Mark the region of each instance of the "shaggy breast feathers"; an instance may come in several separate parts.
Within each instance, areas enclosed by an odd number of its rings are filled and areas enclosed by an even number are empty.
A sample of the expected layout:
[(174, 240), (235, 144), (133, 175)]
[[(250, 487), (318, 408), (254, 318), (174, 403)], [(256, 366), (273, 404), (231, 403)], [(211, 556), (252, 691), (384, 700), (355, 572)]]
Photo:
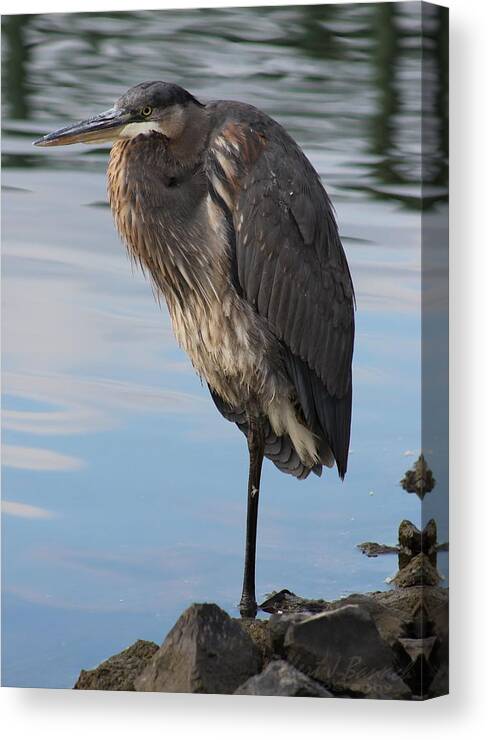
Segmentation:
[(234, 114), (213, 127), (200, 161), (178, 162), (164, 138), (154, 133), (114, 144), (108, 174), (110, 203), (118, 229), (133, 258), (151, 275), (157, 291), (166, 299), (176, 338), (208, 385), (220, 410), (228, 418), (241, 418), (241, 414), (263, 415), (268, 419), (270, 435), (281, 441), (280, 456), (285, 448), (290, 451), (289, 459), (278, 466), (300, 477), (335, 458), (341, 476), (346, 472), (351, 406), (351, 363), (354, 328), (352, 285), (330, 203), (313, 168), (297, 146), (277, 123), (250, 107), (238, 106)]

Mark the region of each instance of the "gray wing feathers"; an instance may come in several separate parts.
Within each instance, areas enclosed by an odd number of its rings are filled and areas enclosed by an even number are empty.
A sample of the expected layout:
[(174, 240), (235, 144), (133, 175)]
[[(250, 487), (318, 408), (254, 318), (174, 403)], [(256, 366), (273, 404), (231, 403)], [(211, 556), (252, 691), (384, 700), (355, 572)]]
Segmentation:
[[(238, 212), (243, 214), (243, 224), (237, 234), (236, 243), (239, 282), (246, 296), (260, 314), (266, 316), (276, 333), (295, 355), (301, 357), (323, 382), (332, 395), (345, 396), (349, 386), (354, 328), (352, 283), (330, 203), (311, 166), (305, 166), (306, 158), (294, 151), (297, 168), (292, 169), (289, 163), (276, 165), (276, 179), (264, 176), (270, 171), (269, 153), (265, 152), (249, 174), (246, 186), (240, 193), (237, 203)], [(302, 182), (307, 176), (311, 182)]]
[(238, 276), (244, 294), (260, 315), (265, 316), (284, 347), (285, 362), (307, 422), (315, 433), (331, 446), (341, 477), (346, 473), (350, 431), (352, 394), (351, 369), (354, 334), (354, 300), (352, 282), (330, 202), (315, 172), (301, 151), (285, 134), (280, 134), (277, 141), (275, 136), (247, 176), (236, 203), (237, 212), (243, 216), (241, 228), (237, 232), (236, 241)]
[[(236, 151), (233, 166), (236, 177), (223, 183), (232, 195), (233, 206), (229, 214), (233, 224), (237, 288), (261, 316), (265, 317), (274, 333), (282, 344), (285, 367), (296, 389), (297, 398), (307, 422), (320, 440), (324, 450), (331, 449), (341, 477), (346, 473), (350, 432), (352, 393), (351, 367), (354, 338), (354, 295), (352, 282), (330, 201), (316, 172), (301, 150), (280, 125), (252, 107), (236, 106), (235, 119), (223, 121), (218, 133), (229, 141), (228, 151)], [(291, 442), (285, 438), (279, 443), (269, 435), (270, 452), (276, 449), (276, 465), (294, 466), (293, 454), (284, 462)], [(324, 462), (330, 462), (324, 452)]]

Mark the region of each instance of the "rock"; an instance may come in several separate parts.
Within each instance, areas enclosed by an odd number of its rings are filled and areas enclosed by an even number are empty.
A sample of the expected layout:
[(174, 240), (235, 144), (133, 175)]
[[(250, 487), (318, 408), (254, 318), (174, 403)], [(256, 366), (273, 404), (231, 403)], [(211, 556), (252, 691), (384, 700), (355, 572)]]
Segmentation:
[[(449, 594), (447, 588), (418, 584), (432, 566), (426, 553), (419, 553), (400, 574), (399, 584), (409, 586), (365, 594), (354, 594), (335, 601), (305, 599), (285, 590), (271, 596), (266, 603), (272, 615), (269, 620), (232, 619), (215, 604), (192, 605), (180, 618), (160, 648), (154, 643), (139, 641), (93, 670), (81, 671), (75, 689), (162, 691), (217, 693), (250, 693), (272, 695), (300, 695), (301, 688), (296, 688), (294, 669), (321, 690), (329, 689), (334, 694), (359, 697), (423, 699), (448, 693), (449, 629)], [(265, 670), (271, 662), (273, 667), (268, 674)]]
[(269, 625), (269, 621), (267, 620), (244, 618), (235, 620), (249, 636), (254, 643), (260, 653), (263, 664), (268, 663), (272, 656), (273, 652), (270, 638)]
[(430, 561), (428, 556), (424, 553), (420, 553), (412, 559), (406, 566), (399, 570), (391, 582), (401, 588), (406, 588), (414, 586), (437, 586), (441, 580), (440, 574)]
[(448, 589), (440, 587), (430, 587), (419, 585), (405, 589), (401, 588), (391, 589), (384, 591), (367, 594), (364, 596), (370, 596), (374, 601), (390, 608), (396, 609), (402, 612), (407, 620), (412, 619), (423, 604), (428, 609), (429, 614), (440, 613), (445, 613), (448, 607)]
[[(431, 696), (441, 696), (449, 693), (449, 605), (447, 593), (447, 589), (424, 589), (425, 593), (423, 603), (428, 614), (431, 626), (431, 634), (435, 635), (437, 638), (430, 660), (434, 673), (433, 679), (428, 690)], [(439, 598), (439, 591), (443, 596), (445, 598)]]
[(295, 615), (304, 613), (310, 615), (332, 610), (349, 603), (358, 603), (362, 605), (369, 602), (373, 605), (378, 604), (401, 613), (405, 620), (409, 620), (423, 600), (429, 607), (429, 611), (439, 610), (446, 613), (448, 601), (448, 589), (440, 587), (428, 587), (424, 584), (411, 587), (407, 589), (398, 588), (361, 594), (353, 594), (335, 601), (314, 600), (300, 597), (285, 590), (273, 595), (259, 607), (267, 606), (267, 612), (281, 616), (289, 614)]
[(440, 641), (448, 645), (449, 639), (449, 611), (448, 590), (439, 588), (424, 588), (422, 601), (427, 611), (432, 624), (432, 633), (436, 635)]
[(313, 613), (322, 612), (326, 607), (328, 603), (323, 600), (315, 600), (305, 599), (298, 596), (286, 589), (271, 594), (263, 603), (259, 605), (259, 609), (272, 614), (295, 613), (307, 611)]
[(395, 660), (392, 651), (382, 639), (373, 619), (367, 609), (356, 604), (344, 606), (306, 619), (290, 626), (286, 634), (284, 645), (287, 660), (299, 670), (328, 687), (334, 693), (358, 695), (370, 698), (395, 699), (407, 699), (411, 697), (410, 689), (395, 672)]
[(273, 654), (284, 655), (284, 643), (286, 634), (290, 626), (313, 615), (309, 612), (297, 612), (299, 613), (281, 614), (273, 614), (270, 618), (268, 622), (269, 638)]
[(111, 657), (92, 670), (82, 670), (73, 689), (94, 690), (135, 691), (134, 682), (135, 678), (142, 672), (158, 649), (158, 645), (153, 642), (139, 640), (131, 646), (118, 654)]
[(357, 547), (364, 554), (368, 557), (377, 557), (378, 555), (395, 553), (399, 552), (399, 546), (391, 546), (368, 541), (358, 544)]
[(361, 594), (353, 594), (342, 599), (331, 602), (318, 601), (314, 602), (303, 600), (304, 604), (312, 605), (312, 610), (291, 613), (273, 614), (268, 622), (269, 638), (272, 650), (275, 654), (284, 655), (283, 648), (286, 633), (290, 625), (294, 624), (315, 614), (333, 610), (344, 606), (356, 604), (366, 609), (374, 620), (381, 637), (393, 648), (400, 637), (406, 636), (406, 622), (408, 618), (403, 611), (397, 608), (384, 605), (374, 598), (377, 595)]
[(404, 490), (408, 493), (415, 493), (422, 501), (426, 494), (432, 491), (436, 483), (431, 470), (428, 466), (423, 454), (421, 454), (411, 470), (407, 471), (400, 483)]
[(428, 661), (429, 661), (433, 648), (437, 640), (437, 636), (430, 636), (432, 637), (420, 638), (400, 638), (399, 642), (412, 662), (414, 662), (421, 657)]
[(427, 555), (432, 566), (436, 569), (437, 563), (437, 527), (434, 519), (430, 519), (421, 532), (413, 523), (408, 520), (404, 520), (400, 523), (398, 536), (399, 538), (399, 569), (401, 570), (407, 566), (415, 556), (422, 552)]
[(430, 684), (428, 693), (431, 698), (435, 698), (449, 694), (449, 673), (447, 664), (442, 664)]
[(386, 606), (371, 596), (366, 594), (353, 594), (336, 602), (335, 608), (350, 605), (357, 605), (367, 610), (374, 621), (381, 638), (391, 647), (393, 648), (401, 637), (406, 636), (407, 624), (408, 619), (403, 611), (394, 607)]
[(246, 680), (261, 670), (261, 656), (253, 641), (237, 622), (215, 604), (193, 604), (183, 613), (167, 636), (164, 642), (145, 669), (135, 682), (136, 691), (154, 691), (184, 693), (231, 694)]
[[(426, 663), (426, 669), (425, 674), (422, 678), (422, 690), (414, 693), (425, 693), (428, 687), (428, 681), (433, 678), (444, 666), (447, 672), (449, 660), (449, 592), (447, 588), (417, 585), (406, 588), (400, 588), (375, 594), (375, 601), (385, 606), (399, 610), (405, 617), (407, 634), (400, 636), (400, 645), (403, 637), (416, 639), (424, 641), (431, 649), (425, 657)], [(403, 665), (405, 671), (409, 670), (408, 662), (396, 653)], [(401, 648), (405, 653), (405, 644)]]
[(274, 696), (303, 697), (318, 697), (329, 698), (333, 697), (324, 687), (299, 671), (287, 662), (280, 660), (271, 661), (263, 672), (251, 678), (233, 693), (241, 695)]

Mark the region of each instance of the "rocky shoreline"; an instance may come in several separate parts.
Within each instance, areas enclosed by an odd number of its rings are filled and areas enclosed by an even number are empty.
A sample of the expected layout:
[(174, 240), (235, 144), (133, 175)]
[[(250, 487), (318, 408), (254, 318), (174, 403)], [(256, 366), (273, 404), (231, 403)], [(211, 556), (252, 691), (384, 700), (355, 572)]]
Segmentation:
[(448, 693), (448, 589), (419, 585), (382, 592), (352, 595), (336, 601), (306, 600), (285, 590), (271, 596), (260, 608), (272, 614), (269, 619), (234, 619), (215, 604), (192, 604), (180, 617), (160, 647), (154, 643), (140, 640), (91, 671), (82, 670), (74, 689), (146, 691), (275, 696), (342, 697), (415, 700), (437, 697)]
[[(448, 543), (437, 543), (437, 523), (431, 518), (421, 531), (408, 520), (400, 522), (397, 544), (389, 546), (367, 541), (357, 546), (369, 557), (394, 553), (398, 555), (398, 572), (391, 580), (391, 590), (352, 595), (333, 601), (304, 599), (285, 589), (271, 595), (259, 608), (272, 616), (267, 619), (232, 618), (216, 604), (193, 604), (182, 614), (161, 645), (141, 640), (91, 670), (82, 670), (74, 689), (146, 691), (274, 696), (345, 697), (380, 699), (420, 700), (442, 696), (449, 692), (449, 640), (448, 589), (440, 586), (444, 576), (437, 571), (437, 552), (448, 549)], [(415, 493), (421, 499), (434, 488), (436, 481), (421, 454), (413, 469), (407, 472), (401, 484), (408, 493)]]

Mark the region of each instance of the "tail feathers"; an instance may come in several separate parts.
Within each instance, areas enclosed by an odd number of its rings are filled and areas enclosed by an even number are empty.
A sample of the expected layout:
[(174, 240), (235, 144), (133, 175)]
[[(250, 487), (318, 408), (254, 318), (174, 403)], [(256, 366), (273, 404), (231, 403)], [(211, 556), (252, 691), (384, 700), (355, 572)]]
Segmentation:
[[(319, 440), (325, 438), (324, 444), (328, 447), (329, 452), (327, 458), (331, 463), (330, 467), (336, 462), (339, 475), (343, 480), (346, 473), (348, 456), (351, 421), (352, 391), (352, 381), (346, 393), (342, 399), (332, 396), (315, 372), (309, 368), (307, 364), (289, 351), (285, 351), (284, 355), (287, 371), (296, 391), (298, 401), (302, 409), (309, 428), (314, 431)], [(330, 464), (321, 456), (321, 461), (325, 464)]]
[[(304, 465), (299, 456), (288, 434), (277, 436), (267, 419), (265, 429), (265, 456), (272, 461), (281, 472), (292, 475), (299, 479), (305, 479), (312, 472), (320, 477), (322, 473), (322, 464), (333, 465), (334, 461), (329, 448), (320, 449), (320, 462), (311, 467)], [(235, 423), (247, 438), (248, 426), (245, 411), (231, 408), (210, 388), (209, 389), (212, 397), (217, 408), (226, 419)]]

